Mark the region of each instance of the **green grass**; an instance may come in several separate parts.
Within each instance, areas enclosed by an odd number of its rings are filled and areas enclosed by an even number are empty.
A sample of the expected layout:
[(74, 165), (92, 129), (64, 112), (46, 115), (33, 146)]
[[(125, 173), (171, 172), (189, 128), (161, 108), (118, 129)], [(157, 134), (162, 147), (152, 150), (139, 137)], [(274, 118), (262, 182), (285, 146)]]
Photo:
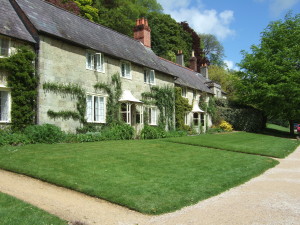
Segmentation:
[(67, 222), (61, 220), (55, 216), (52, 215), (31, 205), (8, 195), (4, 194), (0, 192), (0, 224), (3, 225), (60, 225), (67, 225)]
[(225, 151), (218, 151), (213, 149), (172, 143), (155, 140), (147, 140), (143, 141), (113, 141), (73, 144), (56, 144), (50, 145), (42, 144), (12, 147), (0, 147), (0, 168), (24, 174), (62, 186), (82, 192), (92, 196), (96, 196), (147, 214), (159, 214), (176, 210), (188, 205), (192, 205), (202, 200), (218, 194), (226, 190), (243, 183), (277, 164), (275, 160), (264, 157)]
[(284, 138), (280, 138), (266, 135), (250, 133), (242, 132), (233, 132), (235, 133), (211, 134), (202, 135), (196, 136), (191, 136), (175, 138), (165, 139), (165, 141), (200, 146), (208, 147), (231, 151), (242, 152), (274, 157), (279, 158), (283, 158), (292, 152), (299, 144), (298, 140), (293, 140)]
[(267, 124), (267, 128), (270, 129), (284, 132), (289, 133), (290, 131), (291, 130), (287, 127), (285, 127), (273, 124)]

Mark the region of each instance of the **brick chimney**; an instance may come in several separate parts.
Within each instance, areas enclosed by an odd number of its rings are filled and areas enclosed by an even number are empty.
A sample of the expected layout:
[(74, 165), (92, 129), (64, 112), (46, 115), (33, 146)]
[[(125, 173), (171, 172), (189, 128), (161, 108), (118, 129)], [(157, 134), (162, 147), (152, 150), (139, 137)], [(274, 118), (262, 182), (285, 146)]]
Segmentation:
[(148, 24), (148, 20), (144, 18), (141, 18), (136, 20), (136, 25), (134, 28), (134, 39), (141, 41), (145, 46), (151, 48), (151, 30)]
[(208, 67), (206, 63), (204, 64), (202, 64), (200, 68), (200, 73), (208, 80), (209, 79), (208, 72)]
[(197, 58), (195, 57), (194, 50), (192, 51), (192, 55), (189, 61), (190, 63), (190, 64), (189, 68), (195, 71), (197, 71)]
[(184, 56), (182, 50), (178, 50), (178, 52), (176, 56), (176, 63), (182, 66), (186, 66), (184, 64)]

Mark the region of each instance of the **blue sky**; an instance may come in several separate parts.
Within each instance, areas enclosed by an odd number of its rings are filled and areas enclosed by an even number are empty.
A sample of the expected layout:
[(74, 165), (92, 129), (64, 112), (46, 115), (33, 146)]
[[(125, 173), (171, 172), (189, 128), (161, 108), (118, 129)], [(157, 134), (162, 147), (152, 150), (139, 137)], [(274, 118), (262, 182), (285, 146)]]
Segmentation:
[(216, 0), (157, 0), (163, 7), (165, 13), (169, 14), (177, 21), (187, 21), (194, 30), (199, 33), (207, 33), (214, 34), (223, 45), (225, 49), (225, 61), (230, 69), (237, 69), (234, 63), (239, 63), (242, 58), (240, 51), (243, 50), (249, 51), (252, 44), (260, 44), (260, 34), (267, 26), (272, 21), (284, 18), (285, 14), (291, 9), (294, 13), (300, 13), (300, 0)]

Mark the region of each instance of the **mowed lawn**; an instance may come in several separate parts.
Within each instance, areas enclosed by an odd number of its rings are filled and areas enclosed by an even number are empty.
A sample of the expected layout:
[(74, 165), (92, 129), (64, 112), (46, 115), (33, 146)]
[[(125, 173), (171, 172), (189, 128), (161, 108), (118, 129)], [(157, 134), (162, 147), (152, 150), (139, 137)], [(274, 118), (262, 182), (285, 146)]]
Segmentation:
[(281, 138), (267, 135), (250, 133), (242, 132), (234, 132), (232, 133), (212, 134), (208, 134), (196, 136), (192, 136), (164, 139), (164, 141), (168, 141), (174, 143), (188, 144), (190, 145), (207, 147), (214, 148), (231, 151), (249, 153), (279, 158), (283, 158), (295, 150), (300, 143), (296, 140), (285, 138)]
[(51, 145), (41, 144), (22, 146), (8, 146), (0, 148), (0, 168), (24, 174), (62, 186), (72, 189), (116, 203), (147, 214), (159, 214), (177, 210), (185, 206), (191, 205), (245, 182), (279, 163), (271, 158), (226, 151), (220, 151), (201, 147), (165, 142), (158, 140), (147, 140), (145, 141), (108, 141), (89, 143), (65, 144), (55, 144)]
[(17, 199), (13, 197), (7, 195), (0, 192), (0, 224), (3, 225), (67, 225), (68, 223), (50, 214), (31, 205)]

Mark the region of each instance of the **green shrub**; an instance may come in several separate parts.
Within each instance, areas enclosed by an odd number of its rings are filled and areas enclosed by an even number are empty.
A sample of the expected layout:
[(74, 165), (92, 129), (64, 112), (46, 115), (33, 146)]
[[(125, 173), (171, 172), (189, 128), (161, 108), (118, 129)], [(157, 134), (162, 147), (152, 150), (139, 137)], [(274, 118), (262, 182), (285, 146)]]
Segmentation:
[(265, 126), (265, 121), (262, 112), (253, 108), (229, 108), (222, 107), (218, 108), (222, 118), (231, 124), (235, 130), (245, 131), (250, 132), (258, 132), (262, 130)]
[(9, 131), (1, 131), (0, 134), (0, 146), (7, 145), (17, 145), (30, 144), (30, 140), (29, 139), (25, 134), (19, 133), (13, 133)]
[(104, 140), (126, 140), (133, 139), (134, 135), (134, 128), (127, 124), (123, 123), (121, 124), (116, 124), (109, 126), (105, 128), (101, 131), (101, 135)]
[(141, 132), (141, 139), (152, 139), (165, 138), (166, 136), (167, 131), (166, 133), (166, 131), (158, 127), (153, 126), (145, 125), (142, 131)]
[(48, 124), (44, 124), (42, 125), (35, 125), (29, 126), (25, 128), (24, 133), (28, 137), (32, 144), (33, 143), (49, 143), (49, 144), (53, 143), (57, 143), (63, 141), (65, 136), (64, 132), (62, 132), (60, 128), (54, 125)]

